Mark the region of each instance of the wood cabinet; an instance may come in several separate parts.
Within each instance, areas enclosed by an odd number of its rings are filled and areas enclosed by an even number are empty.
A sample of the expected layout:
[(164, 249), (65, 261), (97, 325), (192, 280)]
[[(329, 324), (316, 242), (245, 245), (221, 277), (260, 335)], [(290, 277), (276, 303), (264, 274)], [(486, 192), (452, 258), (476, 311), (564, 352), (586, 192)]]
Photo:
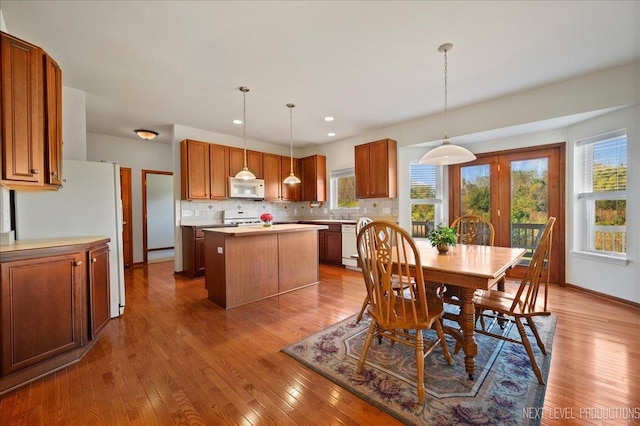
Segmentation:
[(181, 144), (181, 198), (192, 200), (226, 199), (229, 161), (229, 147), (192, 140), (183, 140)]
[(109, 267), (109, 247), (105, 245), (89, 251), (89, 283), (88, 287), (89, 293), (89, 304), (90, 310), (89, 321), (89, 338), (92, 339), (96, 338), (101, 330), (107, 325), (110, 319), (110, 290)]
[(61, 181), (62, 144), (61, 71), (57, 63), (38, 47), (5, 33), (0, 33), (1, 92), (0, 97), (0, 118), (1, 124), (0, 151), (2, 155), (2, 174), (0, 184), (11, 189), (21, 189), (42, 190), (59, 188)]
[[(247, 150), (247, 168), (259, 179), (264, 179), (263, 166), (263, 154), (262, 152)], [(231, 147), (229, 149), (229, 176), (234, 176), (243, 169), (244, 161), (244, 149)]]
[(342, 243), (341, 224), (330, 224), (328, 229), (319, 231), (318, 239), (319, 247), (319, 260), (321, 263), (342, 264)]
[(281, 157), (280, 155), (264, 153), (262, 157), (263, 159), (263, 166), (265, 190), (264, 197), (266, 201), (280, 201), (282, 194), (282, 181), (283, 177), (281, 175)]
[(397, 144), (395, 140), (389, 139), (384, 139), (373, 142), (355, 146), (355, 172), (356, 198), (397, 198)]
[[(300, 201), (301, 195), (301, 189), (302, 183), (298, 184), (286, 184), (282, 183), (284, 179), (290, 175), (291, 165), (291, 156), (281, 156), (281, 199), (284, 201)], [(293, 158), (293, 164), (294, 174), (301, 179), (301, 160), (299, 159)]]
[(58, 64), (48, 55), (44, 53), (45, 86), (44, 90), (45, 120), (45, 183), (48, 185), (60, 186), (62, 183), (62, 116), (62, 72)]
[(108, 249), (107, 238), (90, 238), (76, 243), (68, 241), (38, 244), (21, 248), (21, 242), (0, 248), (0, 338), (2, 346), (0, 350), (0, 393), (6, 391), (47, 373), (79, 360), (92, 344), (100, 331), (108, 323), (110, 316)]
[(182, 226), (182, 233), (183, 257), (183, 274), (192, 279), (199, 277), (204, 276), (205, 268), (204, 233), (202, 229), (194, 226)]
[(322, 155), (314, 155), (312, 156), (301, 158), (301, 172), (302, 188), (301, 201), (326, 201), (326, 157)]

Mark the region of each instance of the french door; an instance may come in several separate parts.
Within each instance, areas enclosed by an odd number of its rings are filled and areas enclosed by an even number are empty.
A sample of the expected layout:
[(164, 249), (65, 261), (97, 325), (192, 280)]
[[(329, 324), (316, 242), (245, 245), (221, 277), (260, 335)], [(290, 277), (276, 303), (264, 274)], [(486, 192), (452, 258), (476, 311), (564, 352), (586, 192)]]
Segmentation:
[(565, 143), (482, 154), (473, 162), (449, 166), (450, 193), (449, 198), (449, 223), (462, 214), (478, 214), (491, 221), (496, 231), (495, 245), (506, 247), (524, 247), (528, 252), (519, 265), (507, 274), (512, 277), (519, 278), (523, 276), (541, 231), (550, 215), (557, 218), (553, 233), (550, 282), (564, 284), (564, 244)]

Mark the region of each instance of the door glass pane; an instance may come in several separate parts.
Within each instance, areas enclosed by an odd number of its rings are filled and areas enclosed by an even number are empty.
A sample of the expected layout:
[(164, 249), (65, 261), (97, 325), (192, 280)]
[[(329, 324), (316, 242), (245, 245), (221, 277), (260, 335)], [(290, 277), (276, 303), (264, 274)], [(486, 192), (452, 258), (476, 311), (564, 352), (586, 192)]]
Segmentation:
[(524, 248), (528, 250), (520, 265), (527, 265), (531, 258), (542, 229), (548, 218), (548, 158), (520, 160), (510, 162), (511, 200), (511, 246)]
[(460, 204), (461, 208), (460, 215), (471, 214), (479, 215), (490, 221), (490, 207), (491, 203), (490, 190), (490, 164), (483, 165), (464, 166), (460, 168), (461, 178)]

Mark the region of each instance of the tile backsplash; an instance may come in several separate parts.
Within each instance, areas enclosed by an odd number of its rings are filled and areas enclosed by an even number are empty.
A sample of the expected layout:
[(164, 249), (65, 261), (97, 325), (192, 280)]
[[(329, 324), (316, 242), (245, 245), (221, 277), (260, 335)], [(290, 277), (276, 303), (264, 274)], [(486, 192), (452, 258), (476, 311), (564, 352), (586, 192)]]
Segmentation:
[(270, 212), (274, 217), (274, 221), (285, 221), (317, 219), (357, 219), (362, 216), (367, 216), (373, 218), (384, 218), (397, 221), (398, 215), (398, 199), (379, 198), (381, 199), (363, 199), (359, 201), (360, 206), (356, 209), (330, 209), (327, 202), (320, 207), (311, 206), (309, 202), (274, 202), (233, 199), (222, 201), (195, 201), (181, 200), (181, 223), (199, 222), (222, 223), (222, 211), (236, 209), (257, 210), (259, 215), (265, 212)]

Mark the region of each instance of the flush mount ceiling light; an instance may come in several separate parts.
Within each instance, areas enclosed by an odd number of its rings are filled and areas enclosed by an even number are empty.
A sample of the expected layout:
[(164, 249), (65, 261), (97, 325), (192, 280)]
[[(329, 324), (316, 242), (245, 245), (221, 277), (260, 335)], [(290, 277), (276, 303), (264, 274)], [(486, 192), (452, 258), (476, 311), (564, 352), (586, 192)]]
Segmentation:
[(330, 122), (334, 120), (334, 117), (330, 116), (328, 116), (324, 118), (324, 121)]
[(151, 140), (158, 136), (158, 133), (154, 131), (142, 129), (137, 129), (133, 131), (141, 138), (147, 140)]
[(420, 160), (418, 164), (427, 164), (444, 165), (464, 163), (475, 160), (476, 156), (470, 151), (465, 148), (451, 144), (449, 139), (447, 127), (448, 112), (447, 83), (447, 52), (452, 49), (453, 45), (448, 43), (440, 46), (438, 50), (444, 53), (444, 86), (445, 90), (444, 103), (444, 138), (442, 144), (426, 153)]
[(284, 184), (297, 184), (301, 183), (301, 180), (295, 176), (293, 166), (293, 156), (292, 152), (293, 136), (292, 138), (293, 132), (293, 125), (292, 112), (295, 105), (291, 103), (286, 105), (290, 111), (290, 175), (283, 180)]
[(235, 175), (235, 179), (252, 180), (257, 179), (253, 173), (249, 171), (247, 164), (246, 134), (246, 94), (249, 90), (247, 87), (243, 86), (238, 88), (243, 94), (243, 116), (242, 120), (243, 124), (243, 140), (244, 152), (243, 169)]

